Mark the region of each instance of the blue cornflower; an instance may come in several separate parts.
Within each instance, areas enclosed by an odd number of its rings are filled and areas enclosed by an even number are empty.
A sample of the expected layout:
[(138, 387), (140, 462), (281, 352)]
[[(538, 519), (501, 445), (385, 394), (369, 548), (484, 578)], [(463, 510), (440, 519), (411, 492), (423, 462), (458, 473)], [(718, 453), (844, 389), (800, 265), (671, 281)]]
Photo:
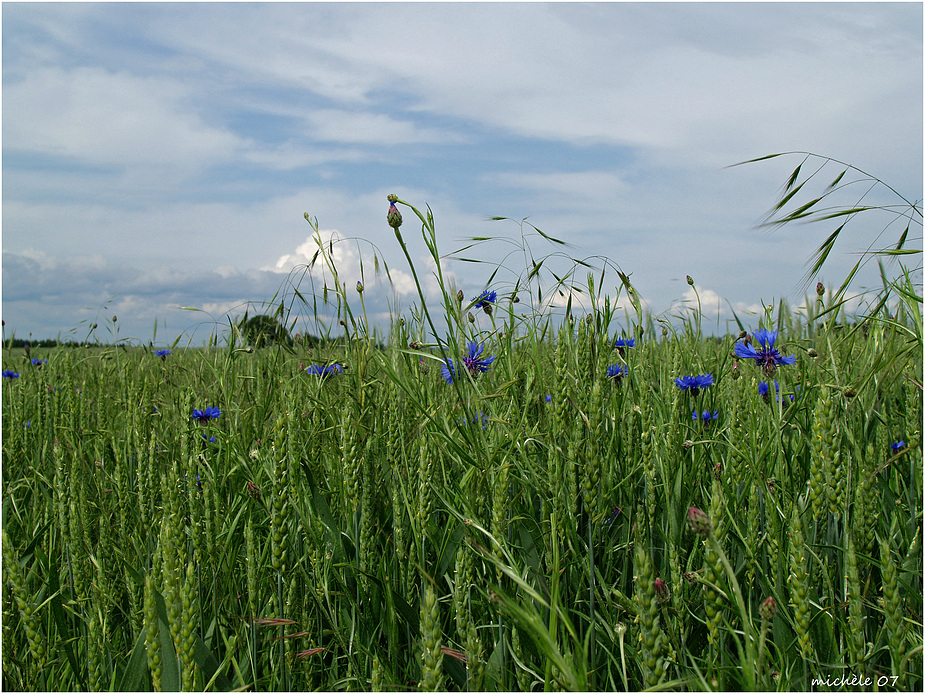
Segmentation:
[(484, 310), (486, 314), (491, 314), (493, 305), (494, 305), (497, 299), (497, 293), (494, 291), (485, 290), (478, 296), (472, 299), (475, 308)]
[[(715, 422), (718, 418), (718, 410), (714, 410), (712, 413), (709, 411), (703, 411), (700, 417), (704, 423)], [(698, 414), (695, 409), (692, 414), (692, 419), (697, 422), (698, 419)]]
[(214, 443), (218, 440), (213, 436), (211, 436), (207, 438), (205, 433), (202, 433), (201, 435), (203, 439), (209, 442), (210, 443)]
[[(477, 414), (473, 419), (471, 423), (473, 424), (477, 424), (481, 423), (483, 430), (487, 429), (489, 419), (488, 415), (484, 413), (480, 410)], [(465, 425), (469, 423), (465, 417), (458, 421), (460, 424)]]
[(675, 384), (682, 390), (689, 390), (691, 394), (696, 396), (702, 388), (704, 389), (714, 384), (714, 379), (712, 374), (705, 374), (696, 376), (689, 376), (675, 379)]
[(207, 423), (211, 420), (221, 416), (221, 410), (217, 407), (213, 406), (203, 409), (205, 410), (194, 409), (192, 415), (194, 419), (201, 423)]
[(894, 453), (899, 451), (906, 446), (905, 440), (900, 440), (891, 444), (891, 448)]
[(615, 507), (612, 512), (610, 517), (606, 520), (604, 522), (605, 525), (610, 525), (617, 519), (621, 512), (621, 510), (619, 507)]
[(635, 346), (635, 338), (616, 338), (613, 344), (614, 348), (615, 348), (622, 354), (624, 348), (633, 347)]
[(167, 359), (165, 358), (173, 353), (170, 349), (161, 349), (154, 352), (155, 356), (161, 357), (163, 361)]
[(37, 358), (32, 358), (31, 360), (31, 364), (38, 367), (42, 366), (48, 363), (47, 358), (46, 360), (42, 360)]
[[(493, 356), (483, 357), (484, 345), (473, 342), (469, 342), (467, 348), (468, 354), (462, 358), (463, 366), (474, 376), (486, 372), (496, 357)], [(452, 358), (447, 358), (442, 368), (443, 376), (447, 383), (452, 384), (456, 375), (454, 363)]]
[(552, 402), (552, 396), (551, 394), (547, 394), (544, 399), (547, 404)]
[[(769, 396), (770, 387), (768, 383), (764, 382), (760, 382), (758, 388), (759, 395), (767, 402), (771, 401)], [(779, 383), (776, 379), (774, 382), (775, 390), (775, 400), (779, 402), (780, 400), (780, 388)], [(787, 396), (792, 404), (795, 400), (795, 394), (790, 394)], [(799, 385), (796, 389), (799, 390)]]
[(612, 379), (615, 383), (619, 383), (623, 376), (627, 374), (627, 369), (621, 365), (615, 364), (609, 366), (606, 373), (607, 378)]
[(3, 370), (2, 375), (3, 378), (11, 379), (19, 378), (20, 376), (19, 372), (15, 372), (11, 370)]
[[(796, 356), (785, 357), (780, 355), (779, 351), (773, 348), (777, 337), (777, 331), (771, 331), (764, 329), (759, 329), (753, 334), (751, 342), (737, 343), (734, 348), (735, 355), (742, 359), (753, 359), (758, 366), (762, 367), (768, 376), (773, 375), (778, 366), (795, 364)], [(759, 345), (760, 349), (756, 349), (752, 342)]]
[(317, 365), (312, 365), (306, 369), (306, 374), (317, 376), (323, 378), (333, 375), (343, 373), (343, 368), (337, 363), (325, 366)]

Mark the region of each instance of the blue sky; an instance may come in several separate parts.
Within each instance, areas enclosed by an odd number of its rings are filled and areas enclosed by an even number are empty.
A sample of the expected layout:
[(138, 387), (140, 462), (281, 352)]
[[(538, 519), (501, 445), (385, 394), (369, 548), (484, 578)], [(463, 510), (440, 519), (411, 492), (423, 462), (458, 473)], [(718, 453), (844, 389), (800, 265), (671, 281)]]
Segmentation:
[[(923, 12), (921, 3), (718, 4), (604, 3), (368, 3), (180, 3), (76, 4), (2, 3), (3, 115), (2, 309), (7, 335), (84, 338), (88, 325), (118, 316), (119, 337), (151, 342), (157, 320), (156, 343), (201, 343), (212, 329), (271, 298), (316, 250), (303, 212), (317, 218), (323, 239), (355, 239), (335, 245), (340, 277), (351, 288), (365, 267), (367, 311), (380, 326), (417, 303), (405, 260), (385, 220), (388, 192), (434, 212), (444, 274), (470, 298), (485, 286), (492, 267), (456, 261), (452, 254), (474, 235), (496, 238), (465, 254), (490, 262), (501, 260), (521, 234), (518, 223), (489, 221), (493, 215), (524, 219), (567, 243), (571, 258), (605, 257), (629, 275), (650, 314), (665, 318), (685, 312), (695, 297), (684, 276), (694, 276), (708, 324), (724, 332), (734, 310), (754, 328), (763, 302), (802, 303), (807, 258), (835, 226), (795, 226), (772, 232), (755, 229), (800, 158), (790, 157), (732, 169), (729, 164), (779, 151), (809, 151), (849, 163), (884, 180), (913, 202), (923, 198)], [(822, 274), (826, 284), (837, 285), (890, 219), (873, 215), (852, 221)], [(408, 209), (403, 232), (429, 292), (433, 270)], [(516, 253), (496, 281), (502, 296), (525, 265)], [(534, 237), (530, 247), (536, 258), (562, 250)], [(389, 264), (392, 282), (372, 274), (373, 255)], [(325, 278), (315, 270), (299, 290), (319, 293)], [(856, 282), (857, 293), (877, 282), (873, 264)], [(603, 290), (616, 297), (618, 279), (608, 270)], [(830, 164), (818, 178), (827, 183), (842, 169)], [(852, 205), (862, 187), (854, 186), (841, 201)], [(896, 202), (874, 189), (867, 201)], [(894, 225), (883, 235), (883, 245), (900, 235)], [(562, 257), (549, 266), (563, 273), (570, 263)], [(320, 332), (302, 319), (296, 329)]]

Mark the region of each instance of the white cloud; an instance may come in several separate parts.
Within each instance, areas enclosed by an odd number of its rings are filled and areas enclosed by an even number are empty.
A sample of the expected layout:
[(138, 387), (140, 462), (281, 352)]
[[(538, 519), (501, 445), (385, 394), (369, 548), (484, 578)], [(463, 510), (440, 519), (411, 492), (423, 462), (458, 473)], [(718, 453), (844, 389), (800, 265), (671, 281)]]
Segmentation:
[(318, 284), (318, 288), (326, 286), (333, 291), (333, 276), (329, 263), (333, 265), (342, 284), (346, 284), (348, 291), (353, 290), (357, 281), (364, 278), (364, 287), (367, 292), (380, 288), (387, 288), (398, 297), (416, 293), (416, 287), (410, 273), (390, 267), (387, 272), (381, 261), (376, 261), (377, 253), (362, 249), (365, 244), (346, 238), (335, 229), (319, 229), (317, 233), (309, 236), (290, 253), (282, 254), (273, 265), (264, 266), (261, 270), (298, 276), (301, 271), (306, 271)]
[(319, 109), (309, 112), (306, 118), (310, 126), (314, 137), (322, 141), (386, 145), (395, 145), (415, 143), (442, 143), (463, 141), (462, 137), (432, 128), (420, 128), (411, 122), (395, 119), (385, 114), (333, 109)]
[(182, 178), (204, 165), (229, 158), (242, 143), (237, 138), (223, 129), (207, 125), (195, 112), (194, 95), (189, 88), (168, 77), (147, 77), (93, 67), (64, 68), (47, 66), (28, 73), (4, 86), (4, 148), (67, 158), (85, 164), (109, 166), (131, 170), (141, 170), (145, 167), (170, 167), (174, 177)]
[(612, 207), (615, 198), (630, 195), (632, 189), (620, 174), (606, 170), (591, 171), (543, 173), (511, 171), (486, 175), (485, 179), (489, 182), (508, 187), (524, 189), (556, 200), (560, 204), (565, 200), (571, 208), (585, 208), (590, 204), (593, 208)]
[[(160, 300), (220, 307), (241, 297), (267, 298), (287, 280), (283, 273), (309, 261), (314, 252), (302, 214), (307, 211), (352, 240), (341, 244), (342, 279), (352, 288), (362, 259), (368, 289), (379, 287), (371, 272), (373, 254), (392, 269), (394, 295), (413, 302), (417, 290), (385, 218), (385, 192), (433, 207), (441, 252), (447, 254), (473, 236), (501, 237), (470, 254), (504, 265), (495, 282), (511, 285), (525, 270), (516, 227), (486, 224), (482, 214), (523, 215), (551, 234), (575, 244), (566, 251), (576, 257), (606, 255), (626, 271), (653, 306), (665, 307), (678, 297), (685, 273), (695, 276), (705, 308), (728, 296), (739, 313), (791, 290), (806, 267), (801, 264), (832, 229), (818, 226), (755, 234), (751, 229), (797, 161), (789, 158), (722, 172), (724, 164), (774, 151), (807, 148), (857, 163), (917, 199), (921, 185), (921, 7), (913, 5), (507, 4), (363, 5), (363, 11), (331, 4), (140, 4), (57, 7), (15, 3), (4, 10), (4, 268), (29, 269), (42, 281), (9, 289), (67, 296), (50, 269), (71, 280), (71, 298), (90, 305), (122, 290)], [(425, 289), (434, 293), (433, 262), (421, 241), (418, 221), (408, 211), (402, 233)], [(852, 222), (830, 260), (833, 276), (855, 261), (842, 252), (863, 248), (879, 227)], [(493, 266), (443, 262), (448, 283), (470, 295), (483, 285)], [(537, 243), (537, 257), (555, 251)], [(390, 149), (382, 144), (433, 145)]]

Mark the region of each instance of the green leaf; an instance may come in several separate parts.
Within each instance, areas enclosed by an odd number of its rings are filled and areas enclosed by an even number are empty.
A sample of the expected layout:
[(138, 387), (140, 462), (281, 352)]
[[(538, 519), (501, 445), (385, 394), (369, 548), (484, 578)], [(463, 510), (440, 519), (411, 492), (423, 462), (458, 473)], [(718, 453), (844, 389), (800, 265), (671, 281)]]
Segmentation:
[(223, 673), (218, 672), (221, 666), (218, 660), (197, 633), (195, 640), (195, 645), (194, 660), (205, 681), (208, 682), (212, 681), (214, 686), (221, 691), (232, 691), (233, 685)]
[(147, 658), (146, 637), (145, 630), (141, 628), (133, 649), (116, 690), (126, 692), (148, 691), (150, 686)]
[(155, 590), (154, 594), (157, 606), (158, 620), (158, 638), (160, 646), (161, 668), (161, 685), (162, 691), (180, 691), (180, 678), (178, 658), (170, 634), (165, 601), (159, 592)]
[(449, 569), (450, 563), (454, 561), (458, 549), (463, 539), (465, 532), (465, 528), (461, 523), (457, 523), (453, 531), (449, 536), (442, 550), (441, 555), (438, 561), (438, 566), (436, 576), (443, 576)]
[[(50, 602), (51, 612), (55, 623), (60, 634), (67, 634), (71, 632), (63, 606), (58, 578), (59, 570), (53, 554), (46, 557), (40, 547), (36, 549), (38, 559), (45, 567), (45, 572), (48, 577), (48, 590), (51, 595)], [(72, 645), (72, 639), (59, 641), (59, 646), (63, 649), (70, 667), (82, 689), (86, 691), (88, 686), (82, 670), (78, 665)]]

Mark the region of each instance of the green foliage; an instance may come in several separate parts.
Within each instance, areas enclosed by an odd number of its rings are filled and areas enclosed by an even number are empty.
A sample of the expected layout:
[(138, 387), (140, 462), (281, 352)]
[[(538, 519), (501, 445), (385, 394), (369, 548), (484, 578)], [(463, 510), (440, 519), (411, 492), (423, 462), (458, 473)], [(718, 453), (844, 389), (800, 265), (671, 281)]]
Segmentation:
[(292, 345), (292, 339), (284, 326), (273, 316), (261, 314), (249, 317), (245, 316), (237, 326), (246, 343), (256, 348), (278, 344)]
[[(422, 690), (814, 689), (813, 679), (890, 674), (917, 691), (922, 684), (922, 373), (919, 305), (900, 277), (884, 289), (901, 303), (880, 306), (861, 326), (820, 300), (802, 315), (782, 304), (748, 328), (780, 329), (777, 346), (799, 361), (776, 372), (780, 392), (759, 397), (760, 368), (730, 360), (736, 336), (701, 338), (698, 318), (656, 340), (653, 319), (638, 313), (617, 317), (594, 274), (582, 291), (594, 309), (553, 320), (544, 297), (518, 314), (517, 294), (549, 296), (540, 283), (544, 262), (527, 253), (525, 269), (489, 313), (471, 310), (444, 282), (440, 307), (425, 303), (396, 319), (384, 348), (368, 328), (361, 292), (335, 296), (349, 334), (338, 340), (292, 343), (291, 350), (177, 349), (165, 360), (143, 349), (47, 352), (48, 364), (3, 383), (3, 684), (6, 689)], [(470, 340), (496, 358), (485, 374), (461, 370), (451, 386), (439, 374), (444, 357), (459, 365)], [(433, 214), (409, 206), (431, 252), (439, 260)], [(675, 377), (712, 372), (716, 384), (695, 394), (677, 389)], [(694, 535), (687, 522), (690, 507), (708, 510), (712, 534)], [(350, 365), (328, 375), (306, 373), (304, 363)], [(560, 274), (551, 291), (578, 297), (574, 282)], [(218, 405), (222, 416), (198, 423), (191, 413)], [(629, 335), (636, 345), (614, 349), (613, 339)], [(610, 364), (629, 367), (617, 379), (606, 375)], [(620, 290), (636, 294), (622, 272)], [(4, 351), (4, 369), (20, 357)], [(716, 421), (691, 415), (716, 410)]]

